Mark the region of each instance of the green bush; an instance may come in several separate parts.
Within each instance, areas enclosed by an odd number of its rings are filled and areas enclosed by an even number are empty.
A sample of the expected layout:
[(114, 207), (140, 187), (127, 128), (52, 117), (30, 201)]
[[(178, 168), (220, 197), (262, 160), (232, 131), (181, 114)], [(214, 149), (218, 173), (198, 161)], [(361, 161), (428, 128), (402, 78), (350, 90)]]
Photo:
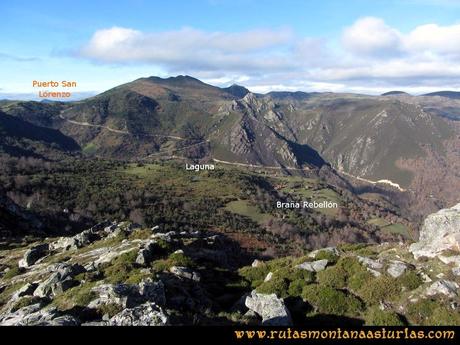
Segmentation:
[(403, 322), (398, 314), (392, 311), (383, 311), (379, 309), (376, 305), (375, 307), (370, 308), (366, 311), (365, 316), (365, 324), (368, 326), (403, 326), (405, 322)]
[(413, 290), (417, 288), (421, 285), (423, 284), (423, 279), (414, 271), (407, 271), (399, 277), (397, 279), (398, 284), (399, 284), (409, 290)]
[(361, 301), (352, 295), (348, 295), (343, 292), (327, 286), (315, 285), (309, 285), (304, 288), (302, 294), (303, 299), (307, 301), (311, 304), (316, 307), (317, 311), (321, 313), (339, 315), (357, 315), (363, 308)]
[(440, 304), (442, 302), (429, 299), (421, 299), (418, 301), (407, 306), (407, 317), (413, 326), (414, 325), (445, 326), (460, 325), (460, 314), (456, 311), (451, 309), (447, 306)]
[(315, 259), (316, 260), (321, 260), (325, 259), (329, 261), (327, 262), (330, 264), (336, 263), (339, 257), (330, 251), (326, 250), (321, 250), (316, 254)]
[(390, 300), (397, 296), (401, 291), (401, 287), (396, 280), (396, 279), (384, 276), (380, 276), (369, 281), (364, 285), (357, 291), (359, 296), (369, 305), (375, 304), (379, 302), (379, 301)]
[(348, 280), (348, 287), (353, 291), (357, 291), (363, 288), (367, 285), (369, 281), (370, 281), (375, 278), (374, 277), (370, 272), (364, 269), (362, 271), (358, 272), (351, 276)]
[(346, 287), (347, 277), (348, 273), (340, 266), (334, 266), (328, 268), (325, 270), (317, 273), (317, 280), (320, 284), (331, 287), (340, 289)]
[(303, 289), (307, 284), (308, 286), (308, 282), (302, 279), (298, 279), (291, 282), (290, 281), (288, 292), (289, 296), (298, 297), (300, 297), (302, 294)]
[(255, 267), (244, 267), (239, 270), (239, 275), (251, 283), (251, 287), (255, 288), (256, 287), (263, 283), (264, 280), (266, 276), (269, 272), (269, 268), (265, 265), (261, 265), (263, 266)]
[(273, 276), (271, 280), (264, 282), (258, 287), (257, 287), (256, 291), (263, 294), (270, 294), (274, 293), (279, 297), (283, 298), (288, 296), (289, 282), (287, 279)]
[(282, 278), (286, 279), (290, 281), (299, 280), (303, 280), (306, 282), (313, 282), (315, 278), (315, 274), (312, 272), (306, 270), (289, 267), (284, 267), (273, 272), (273, 276)]
[(135, 261), (137, 256), (137, 252), (138, 251), (134, 250), (127, 253), (125, 253), (117, 257), (108, 264), (105, 264), (102, 268), (103, 275), (106, 282), (113, 284), (126, 282), (135, 271)]

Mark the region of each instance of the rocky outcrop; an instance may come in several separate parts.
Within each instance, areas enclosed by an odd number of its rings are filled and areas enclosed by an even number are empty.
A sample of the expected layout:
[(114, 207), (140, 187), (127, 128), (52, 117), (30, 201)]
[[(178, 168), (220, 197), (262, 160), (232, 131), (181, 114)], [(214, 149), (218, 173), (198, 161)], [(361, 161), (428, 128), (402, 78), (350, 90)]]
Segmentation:
[(42, 298), (49, 298), (54, 296), (59, 293), (61, 293), (78, 284), (73, 278), (77, 274), (84, 272), (84, 268), (82, 266), (75, 264), (76, 265), (62, 264), (57, 264), (55, 267), (55, 272), (50, 275), (47, 279), (40, 283), (32, 295)]
[(319, 260), (311, 262), (308, 261), (303, 263), (296, 266), (296, 268), (303, 269), (312, 272), (317, 272), (321, 271), (325, 269), (328, 263), (328, 260), (324, 259), (323, 260)]
[(170, 272), (178, 277), (187, 279), (198, 282), (201, 280), (200, 274), (196, 272), (195, 272), (190, 269), (186, 267), (176, 266), (174, 266), (170, 268)]
[(456, 282), (447, 280), (440, 280), (435, 282), (426, 289), (425, 294), (428, 296), (432, 296), (440, 294), (450, 297), (453, 297), (458, 296), (459, 290), (459, 286)]
[(162, 308), (154, 303), (144, 303), (144, 304), (137, 306), (133, 308), (125, 309), (118, 314), (114, 316), (109, 320), (108, 325), (113, 326), (163, 326), (168, 325), (169, 321), (168, 317), (162, 309)]
[(392, 260), (387, 269), (387, 273), (394, 278), (398, 278), (400, 276), (405, 272), (408, 267), (409, 266), (405, 263), (401, 261), (396, 260)]
[(42, 305), (39, 303), (21, 308), (13, 312), (8, 313), (0, 317), (0, 325), (5, 326), (76, 326), (80, 324), (78, 320), (74, 317), (69, 315), (63, 315), (55, 308), (46, 308), (42, 309)]
[(42, 244), (34, 246), (26, 251), (22, 259), (18, 262), (18, 266), (21, 268), (27, 268), (34, 264), (40, 259), (48, 254), (49, 250), (49, 245), (47, 244)]
[(136, 259), (136, 263), (143, 266), (149, 264), (152, 259), (154, 255), (155, 247), (156, 242), (154, 240), (147, 242), (139, 251)]
[(312, 258), (316, 258), (317, 255), (321, 253), (327, 253), (332, 255), (339, 256), (340, 255), (340, 251), (335, 247), (326, 247), (324, 248), (323, 248), (315, 250), (308, 254), (308, 257)]
[(441, 210), (428, 216), (425, 220), (420, 233), (419, 241), (410, 246), (410, 250), (416, 259), (423, 256), (428, 257), (436, 257), (444, 251), (449, 250), (460, 251), (460, 203), (451, 208)]
[(262, 317), (262, 324), (268, 326), (287, 326), (292, 325), (292, 320), (289, 311), (286, 307), (283, 300), (278, 298), (275, 294), (261, 294), (253, 290), (250, 296), (247, 296), (245, 302), (246, 307), (253, 311), (261, 317)]

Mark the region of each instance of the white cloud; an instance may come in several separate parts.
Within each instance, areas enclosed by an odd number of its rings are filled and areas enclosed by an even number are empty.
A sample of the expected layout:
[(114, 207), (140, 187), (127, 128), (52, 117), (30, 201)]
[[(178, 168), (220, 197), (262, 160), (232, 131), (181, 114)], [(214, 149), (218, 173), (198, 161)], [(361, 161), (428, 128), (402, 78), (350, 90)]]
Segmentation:
[[(205, 71), (218, 69), (223, 67), (229, 70), (237, 70), (246, 67), (256, 69), (278, 68), (289, 64), (283, 62), (283, 54), (271, 50), (291, 42), (292, 34), (289, 30), (256, 30), (238, 33), (207, 32), (190, 28), (185, 28), (175, 31), (151, 33), (145, 33), (127, 28), (115, 27), (97, 31), (92, 37), (88, 44), (81, 49), (80, 55), (104, 62), (115, 63), (135, 62), (159, 64), (171, 70), (178, 70), (188, 68)], [(270, 54), (263, 56), (266, 52), (270, 52)]]
[(393, 55), (400, 52), (401, 38), (401, 34), (396, 30), (390, 27), (381, 19), (373, 17), (366, 17), (358, 20), (350, 27), (346, 28), (343, 33), (342, 40), (343, 45), (354, 54), (360, 54), (384, 57), (388, 55)]
[(165, 74), (189, 74), (208, 81), (223, 85), (238, 81), (256, 91), (285, 89), (290, 90), (297, 89), (311, 91), (316, 88), (322, 91), (359, 90), (367, 88), (372, 91), (393, 89), (416, 90), (437, 88), (448, 89), (460, 89), (460, 24), (445, 26), (434, 24), (420, 25), (405, 33), (390, 26), (380, 18), (366, 17), (359, 19), (350, 26), (343, 29), (339, 47), (329, 48), (331, 41), (316, 37), (300, 37), (288, 29), (262, 29), (233, 33), (204, 31), (191, 28), (162, 32), (143, 32), (129, 28), (113, 27), (95, 32), (87, 44), (79, 50), (78, 55), (99, 62), (113, 64), (147, 64), (161, 68)]

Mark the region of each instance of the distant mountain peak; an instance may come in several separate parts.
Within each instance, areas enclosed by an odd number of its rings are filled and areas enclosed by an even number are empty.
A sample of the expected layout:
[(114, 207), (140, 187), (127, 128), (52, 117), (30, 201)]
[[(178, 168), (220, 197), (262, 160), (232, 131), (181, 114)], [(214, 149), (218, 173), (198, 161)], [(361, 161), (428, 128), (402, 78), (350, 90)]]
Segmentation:
[(438, 92), (434, 92), (421, 95), (424, 96), (439, 96), (454, 99), (460, 99), (460, 92), (456, 91), (436, 91)]
[(148, 80), (154, 83), (163, 84), (171, 84), (176, 86), (180, 86), (201, 85), (201, 86), (206, 85), (208, 85), (198, 79), (195, 78), (188, 75), (179, 75), (174, 77), (163, 78), (155, 76), (153, 76), (146, 78)]
[(250, 93), (250, 91), (246, 88), (242, 86), (236, 84), (232, 84), (231, 86), (224, 88), (221, 89), (227, 92), (236, 97), (241, 98), (245, 97), (246, 95)]
[(410, 95), (409, 93), (402, 91), (394, 90), (396, 91), (392, 91), (386, 92), (380, 95), (383, 96), (389, 96), (406, 95)]

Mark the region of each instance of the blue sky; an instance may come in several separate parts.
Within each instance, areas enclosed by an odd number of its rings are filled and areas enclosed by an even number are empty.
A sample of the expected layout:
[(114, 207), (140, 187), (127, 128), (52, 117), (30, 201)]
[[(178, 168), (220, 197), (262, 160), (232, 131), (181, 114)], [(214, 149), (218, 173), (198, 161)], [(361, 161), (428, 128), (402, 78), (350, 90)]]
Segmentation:
[(214, 84), (223, 86), (236, 82), (247, 86), (254, 91), (263, 92), (275, 89), (362, 92), (374, 94), (394, 89), (400, 89), (416, 93), (441, 89), (460, 89), (460, 0), (332, 0), (328, 1), (286, 0), (282, 1), (266, 0), (111, 1), (41, 1), (1, 0), (0, 5), (1, 20), (0, 73), (0, 96), (15, 97), (36, 92), (31, 86), (32, 80), (75, 80), (78, 84), (77, 92), (99, 92), (124, 82), (151, 75), (168, 76), (178, 74), (188, 74)]

